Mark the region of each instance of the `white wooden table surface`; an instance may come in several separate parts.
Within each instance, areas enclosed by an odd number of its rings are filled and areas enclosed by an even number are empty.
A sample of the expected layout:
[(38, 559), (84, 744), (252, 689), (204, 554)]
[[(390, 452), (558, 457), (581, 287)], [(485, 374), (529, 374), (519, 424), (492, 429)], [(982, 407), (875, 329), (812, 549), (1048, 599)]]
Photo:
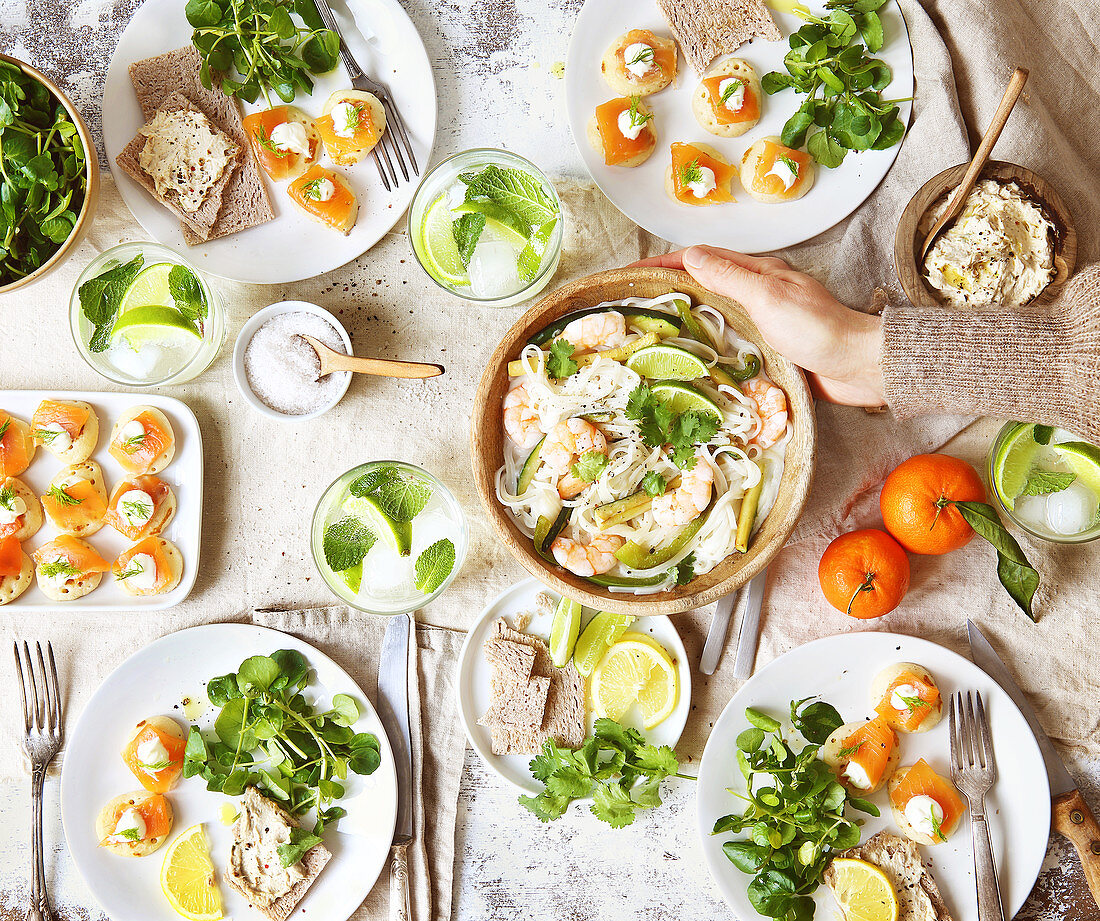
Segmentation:
[[(612, 831), (574, 806), (567, 818), (547, 827), (536, 822), (516, 803), (516, 791), (502, 783), (468, 750), (460, 802), (456, 847), (455, 919), (545, 918), (560, 921), (732, 917), (709, 880), (696, 839), (693, 789), (687, 780), (669, 783), (666, 804), (627, 829)], [(402, 0), (425, 40), (438, 83), (440, 120), (434, 159), (471, 146), (503, 146), (530, 157), (550, 174), (582, 178), (585, 173), (566, 126), (562, 75), (573, 19), (583, 0)], [(66, 86), (98, 137), (101, 88), (110, 55), (138, 0), (0, 0), (0, 48), (66, 81)], [(25, 784), (0, 784), (0, 814), (5, 820), (0, 839), (0, 919), (25, 917), (20, 901), (25, 873), (25, 831), (30, 816)], [(1022, 921), (1082, 921), (1100, 916), (1072, 881), (1069, 864), (1076, 859), (1064, 845), (1053, 844), (1037, 890), (1019, 917)], [(46, 832), (56, 871), (54, 895), (66, 918), (97, 918), (99, 912), (65, 855), (56, 800), (57, 784), (48, 784), (45, 814), (55, 819)], [(1096, 793), (1096, 774), (1085, 793)]]

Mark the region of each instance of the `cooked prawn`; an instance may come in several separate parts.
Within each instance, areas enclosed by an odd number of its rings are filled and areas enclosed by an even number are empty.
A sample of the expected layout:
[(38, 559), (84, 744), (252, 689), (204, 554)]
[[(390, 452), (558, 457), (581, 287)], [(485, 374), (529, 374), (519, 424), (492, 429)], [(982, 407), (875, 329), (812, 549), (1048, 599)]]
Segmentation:
[(615, 566), (618, 561), (614, 554), (624, 545), (625, 541), (621, 536), (602, 534), (596, 536), (587, 544), (581, 544), (577, 541), (559, 536), (551, 545), (551, 551), (556, 561), (567, 570), (579, 576), (587, 578), (607, 572)]
[(503, 420), (506, 433), (510, 439), (522, 448), (531, 448), (543, 435), (538, 415), (534, 409), (524, 381), (508, 391), (503, 400)]
[(599, 348), (613, 348), (625, 344), (627, 332), (626, 320), (623, 314), (612, 311), (586, 315), (570, 322), (559, 336), (573, 345), (578, 352), (593, 350)]
[(782, 437), (786, 430), (788, 419), (788, 411), (786, 398), (782, 389), (761, 377), (757, 377), (748, 381), (744, 386), (745, 393), (756, 404), (761, 420), (761, 428), (752, 440), (763, 449), (773, 446)]
[(572, 417), (559, 423), (547, 435), (539, 458), (555, 473), (563, 478), (563, 482), (559, 484), (559, 495), (565, 496), (563, 488), (575, 495), (584, 487), (577, 488), (578, 484), (587, 484), (570, 474), (570, 468), (583, 454), (594, 451), (605, 456), (609, 450), (605, 434), (595, 425), (582, 418)]
[(680, 485), (675, 489), (654, 498), (651, 508), (655, 523), (662, 527), (682, 527), (697, 518), (706, 508), (710, 501), (714, 477), (713, 469), (700, 452), (696, 452), (696, 465), (682, 474)]

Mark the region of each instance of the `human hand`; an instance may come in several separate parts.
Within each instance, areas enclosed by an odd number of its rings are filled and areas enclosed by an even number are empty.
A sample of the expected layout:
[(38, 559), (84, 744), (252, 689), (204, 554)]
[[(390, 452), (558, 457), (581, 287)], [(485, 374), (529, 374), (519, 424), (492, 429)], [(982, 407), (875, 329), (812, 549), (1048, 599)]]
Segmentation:
[(737, 301), (745, 308), (770, 346), (806, 370), (815, 395), (828, 401), (857, 406), (876, 406), (884, 404), (882, 375), (879, 364), (882, 345), (881, 318), (852, 309), (840, 303), (822, 284), (776, 257), (758, 257), (708, 246), (693, 246), (686, 249), (640, 261), (634, 265), (684, 269), (709, 290)]

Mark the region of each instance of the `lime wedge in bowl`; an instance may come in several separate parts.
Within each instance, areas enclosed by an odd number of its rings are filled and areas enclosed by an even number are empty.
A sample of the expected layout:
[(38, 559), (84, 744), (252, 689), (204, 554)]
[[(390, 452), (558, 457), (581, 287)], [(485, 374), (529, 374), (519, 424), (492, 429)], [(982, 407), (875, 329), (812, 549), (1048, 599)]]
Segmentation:
[(431, 206), (424, 218), (421, 230), (420, 248), (426, 267), (438, 281), (452, 285), (469, 285), (469, 278), (454, 237), (452, 213), (446, 202), (446, 196), (440, 196)]
[(694, 410), (709, 414), (720, 420), (723, 412), (717, 403), (700, 391), (688, 384), (678, 381), (662, 381), (651, 386), (651, 391), (654, 396), (669, 404), (674, 411), (679, 413)]
[(1100, 498), (1100, 447), (1081, 441), (1071, 441), (1052, 445), (1061, 460), (1071, 467), (1080, 482)]
[(1043, 448), (1034, 439), (1035, 424), (1018, 422), (1008, 431), (999, 444), (991, 466), (991, 477), (995, 489), (1007, 509), (1014, 510), (1015, 500), (1023, 490), (1036, 457)]
[(550, 637), (550, 651), (553, 664), (558, 667), (564, 667), (569, 661), (573, 653), (579, 633), (582, 609), (580, 604), (563, 596), (558, 603), (554, 616)]
[(412, 523), (395, 520), (383, 510), (372, 494), (364, 497), (351, 497), (343, 503), (343, 513), (359, 518), (370, 531), (387, 542), (402, 556), (407, 556), (411, 553), (412, 535)]
[(666, 381), (691, 381), (707, 376), (708, 370), (706, 363), (698, 356), (688, 350), (675, 345), (657, 344), (639, 350), (629, 357), (626, 363), (626, 367), (645, 378)]

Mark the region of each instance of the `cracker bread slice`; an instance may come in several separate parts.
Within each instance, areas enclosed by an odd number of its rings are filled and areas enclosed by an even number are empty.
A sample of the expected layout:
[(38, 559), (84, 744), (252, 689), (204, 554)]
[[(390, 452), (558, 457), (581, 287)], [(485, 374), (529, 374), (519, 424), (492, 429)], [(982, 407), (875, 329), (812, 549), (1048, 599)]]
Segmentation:
[(763, 0), (657, 0), (681, 49), (701, 76), (718, 56), (735, 53), (740, 46), (758, 36), (776, 42), (782, 37)]
[[(225, 191), (222, 208), (207, 239), (213, 239), (239, 232), (272, 220), (276, 217), (262, 172), (252, 156), (237, 102), (216, 88), (206, 89), (199, 79), (201, 60), (197, 50), (190, 46), (132, 63), (128, 69), (144, 118), (149, 120), (165, 98), (174, 91), (182, 93), (206, 115), (212, 123), (229, 135), (246, 152)], [(205, 241), (185, 223), (182, 227), (185, 241), (191, 246)]]
[[(864, 860), (880, 868), (890, 879), (898, 896), (899, 906), (898, 921), (953, 921), (932, 874), (923, 864), (916, 843), (883, 830), (859, 846), (844, 851), (836, 856)], [(831, 887), (833, 882), (833, 872), (830, 864), (823, 876), (824, 882)]]
[[(226, 190), (241, 163), (243, 150), (238, 144), (236, 156), (209, 191), (199, 208), (195, 211), (187, 211), (180, 205), (178, 195), (171, 190), (166, 197), (157, 192), (153, 179), (140, 166), (140, 156), (148, 139), (140, 131), (116, 158), (116, 164), (149, 192), (152, 197), (168, 208), (201, 240), (209, 239), (221, 211)], [(211, 120), (182, 93), (174, 92), (165, 97), (155, 113), (195, 112)], [(211, 128), (224, 135), (220, 128), (211, 121)]]

